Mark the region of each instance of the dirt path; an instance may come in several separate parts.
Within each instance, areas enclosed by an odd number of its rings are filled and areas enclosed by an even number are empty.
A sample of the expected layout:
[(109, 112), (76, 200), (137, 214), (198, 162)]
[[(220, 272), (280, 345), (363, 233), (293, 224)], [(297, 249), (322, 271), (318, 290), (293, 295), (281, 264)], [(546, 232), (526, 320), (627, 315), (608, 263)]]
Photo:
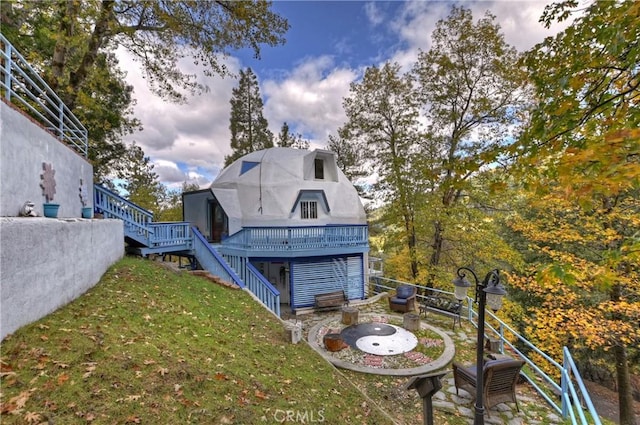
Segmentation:
[[(585, 381), (585, 386), (586, 386), (595, 408), (599, 415), (615, 422), (619, 424), (619, 417), (618, 394), (615, 392), (603, 386), (589, 381)], [(636, 401), (634, 404), (634, 410), (636, 413), (636, 422), (640, 424), (640, 402)]]

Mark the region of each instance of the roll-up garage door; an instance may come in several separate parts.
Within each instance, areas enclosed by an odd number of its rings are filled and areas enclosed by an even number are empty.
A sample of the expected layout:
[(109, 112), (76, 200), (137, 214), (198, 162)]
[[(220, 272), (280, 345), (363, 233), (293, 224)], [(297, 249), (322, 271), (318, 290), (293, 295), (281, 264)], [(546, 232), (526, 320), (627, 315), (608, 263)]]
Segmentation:
[(362, 299), (364, 294), (364, 274), (362, 262), (362, 255), (355, 255), (351, 256), (325, 257), (291, 262), (292, 289), (293, 295), (292, 308), (314, 306), (314, 295), (340, 290), (344, 290), (350, 299)]

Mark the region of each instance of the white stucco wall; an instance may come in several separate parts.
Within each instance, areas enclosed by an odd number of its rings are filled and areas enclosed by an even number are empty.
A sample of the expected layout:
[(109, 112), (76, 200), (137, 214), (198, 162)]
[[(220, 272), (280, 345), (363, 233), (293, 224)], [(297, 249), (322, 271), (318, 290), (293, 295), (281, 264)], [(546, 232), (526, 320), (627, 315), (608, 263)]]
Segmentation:
[(107, 269), (124, 255), (124, 238), (122, 220), (57, 219), (47, 218), (11, 218), (1, 217), (0, 222), (0, 339), (25, 325), (37, 320), (73, 300), (95, 285)]
[[(37, 320), (71, 301), (96, 284), (107, 269), (124, 255), (124, 238), (122, 220), (109, 220), (81, 219), (80, 178), (85, 183), (90, 207), (93, 203), (93, 170), (91, 164), (82, 156), (58, 140), (26, 116), (0, 101), (0, 339), (29, 323)], [(25, 201), (32, 200), (37, 213), (42, 217), (44, 198), (40, 185), (43, 162), (50, 163), (55, 171), (56, 191), (53, 202), (60, 204), (58, 219), (39, 217), (17, 217)]]
[(0, 217), (17, 216), (26, 200), (32, 201), (37, 212), (42, 216), (45, 199), (40, 185), (43, 162), (50, 163), (55, 171), (56, 191), (52, 202), (60, 204), (58, 217), (81, 217), (82, 206), (80, 198), (80, 178), (86, 183), (89, 205), (93, 206), (93, 170), (91, 164), (85, 158), (63, 143), (22, 114), (3, 102), (0, 103)]

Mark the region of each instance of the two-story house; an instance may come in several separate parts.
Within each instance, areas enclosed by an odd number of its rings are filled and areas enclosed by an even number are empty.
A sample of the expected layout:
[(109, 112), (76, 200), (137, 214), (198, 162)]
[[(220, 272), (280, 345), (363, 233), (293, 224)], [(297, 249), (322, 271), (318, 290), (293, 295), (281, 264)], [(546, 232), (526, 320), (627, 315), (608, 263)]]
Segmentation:
[(272, 148), (248, 154), (224, 169), (208, 189), (184, 193), (183, 198), (184, 220), (196, 226), (242, 277), (247, 263), (251, 264), (280, 291), (280, 301), (294, 310), (314, 305), (314, 295), (343, 289), (350, 299), (363, 299), (368, 260), (368, 230), (365, 212), (356, 189), (337, 166), (335, 153), (323, 150), (310, 151), (288, 148)]

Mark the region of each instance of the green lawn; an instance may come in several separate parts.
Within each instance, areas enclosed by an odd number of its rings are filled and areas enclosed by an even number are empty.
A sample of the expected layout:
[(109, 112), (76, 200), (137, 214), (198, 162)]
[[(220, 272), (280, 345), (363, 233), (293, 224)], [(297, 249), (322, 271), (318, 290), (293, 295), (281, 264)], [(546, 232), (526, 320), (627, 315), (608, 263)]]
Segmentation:
[(2, 382), (2, 424), (48, 423), (59, 424), (143, 424), (234, 423), (238, 424), (300, 422), (384, 424), (393, 422), (359, 391), (341, 372), (336, 370), (304, 343), (294, 345), (287, 343), (281, 323), (243, 291), (222, 288), (200, 277), (176, 273), (150, 261), (126, 257), (110, 269), (94, 288), (68, 305), (6, 338), (1, 347)]
[[(416, 392), (404, 389), (409, 378), (373, 375), (335, 369), (305, 343), (288, 344), (282, 324), (244, 291), (224, 288), (204, 278), (176, 272), (152, 261), (127, 257), (111, 268), (96, 286), (70, 304), (5, 338), (0, 346), (0, 424), (253, 424), (268, 423), (387, 424), (422, 424), (422, 403)], [(526, 399), (520, 399), (520, 408), (541, 424), (548, 424), (545, 418), (550, 408), (529, 389)], [(434, 409), (435, 424), (465, 425), (469, 422), (458, 410)], [(465, 338), (454, 337), (457, 361), (472, 362), (476, 353)], [(451, 327), (451, 319), (430, 315), (429, 322), (444, 329)], [(464, 323), (465, 331), (475, 332), (470, 324)]]

